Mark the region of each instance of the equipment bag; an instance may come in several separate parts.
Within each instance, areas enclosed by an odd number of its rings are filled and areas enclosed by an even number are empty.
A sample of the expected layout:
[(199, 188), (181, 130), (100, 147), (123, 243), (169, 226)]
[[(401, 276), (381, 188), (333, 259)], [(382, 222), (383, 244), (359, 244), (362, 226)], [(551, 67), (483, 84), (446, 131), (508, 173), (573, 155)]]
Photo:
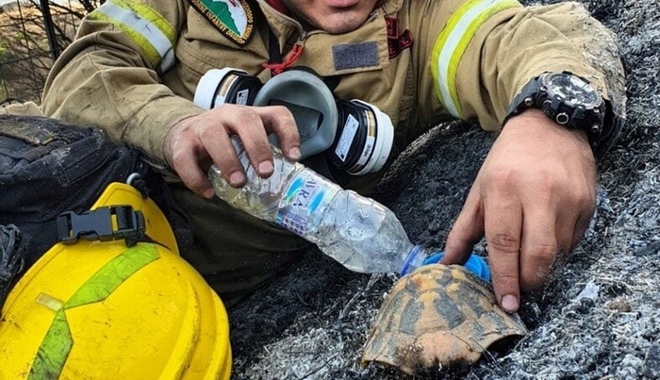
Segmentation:
[(145, 184), (143, 193), (146, 198), (148, 189), (152, 191), (149, 195), (168, 217), (181, 246), (181, 241), (187, 241), (188, 230), (183, 213), (175, 206), (164, 182), (141, 158), (139, 150), (109, 142), (102, 130), (95, 127), (83, 127), (69, 124), (45, 117), (28, 116), (0, 115), (0, 225), (16, 225), (20, 230), (21, 242), (26, 248), (23, 254), (24, 265), (14, 267), (28, 268), (44, 253), (58, 241), (57, 220), (59, 215), (65, 212), (84, 213), (89, 209), (108, 185), (113, 182), (126, 182), (129, 175), (136, 172)]
[(25, 245), (21, 243), (21, 239), (20, 230), (14, 225), (5, 226), (0, 224), (0, 311), (9, 292), (11, 284), (16, 280), (16, 278), (23, 268), (25, 263)]

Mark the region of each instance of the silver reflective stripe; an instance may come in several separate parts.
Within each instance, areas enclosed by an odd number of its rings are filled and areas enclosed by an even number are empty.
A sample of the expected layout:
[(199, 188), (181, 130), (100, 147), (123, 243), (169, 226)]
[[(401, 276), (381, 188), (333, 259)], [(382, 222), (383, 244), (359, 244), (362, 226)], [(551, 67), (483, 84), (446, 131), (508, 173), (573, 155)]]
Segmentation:
[[(158, 26), (139, 14), (130, 9), (125, 8), (118, 5), (113, 2), (107, 2), (94, 11), (101, 13), (123, 30), (127, 32), (143, 50), (151, 62), (155, 66), (160, 66), (161, 72), (164, 72), (173, 66), (175, 62), (174, 52), (172, 43), (168, 37)], [(149, 53), (155, 50), (158, 54), (158, 58)], [(131, 31), (126, 31), (127, 27)], [(146, 46), (147, 43), (152, 46)], [(153, 60), (159, 58), (156, 62)]]

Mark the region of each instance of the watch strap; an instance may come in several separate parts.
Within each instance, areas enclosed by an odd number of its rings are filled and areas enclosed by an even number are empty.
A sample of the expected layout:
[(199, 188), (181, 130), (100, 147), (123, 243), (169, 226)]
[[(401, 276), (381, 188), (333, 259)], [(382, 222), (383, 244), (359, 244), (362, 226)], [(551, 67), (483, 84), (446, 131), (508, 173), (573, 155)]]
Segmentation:
[(537, 107), (539, 92), (541, 85), (540, 76), (536, 76), (529, 81), (514, 98), (508, 107), (506, 115), (503, 121), (503, 126), (512, 117), (520, 114), (525, 110), (532, 107)]

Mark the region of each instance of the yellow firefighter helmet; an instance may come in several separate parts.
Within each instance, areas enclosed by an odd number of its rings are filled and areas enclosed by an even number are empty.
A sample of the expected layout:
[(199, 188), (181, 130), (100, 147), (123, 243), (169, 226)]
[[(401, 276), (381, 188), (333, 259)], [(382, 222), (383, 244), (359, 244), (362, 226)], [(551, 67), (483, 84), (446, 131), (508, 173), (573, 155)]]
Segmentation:
[(101, 241), (80, 240), (72, 244), (57, 243), (27, 271), (10, 292), (3, 308), (0, 323), (0, 379), (176, 379), (230, 379), (231, 354), (227, 313), (221, 301), (199, 274), (180, 257), (174, 235), (164, 215), (151, 200), (143, 198), (137, 190), (127, 184), (113, 183), (103, 193), (91, 210), (107, 210), (109, 205), (122, 205), (120, 213), (111, 212), (110, 220), (115, 231), (126, 227), (120, 218), (132, 210), (140, 210), (145, 237), (132, 245), (123, 240)]

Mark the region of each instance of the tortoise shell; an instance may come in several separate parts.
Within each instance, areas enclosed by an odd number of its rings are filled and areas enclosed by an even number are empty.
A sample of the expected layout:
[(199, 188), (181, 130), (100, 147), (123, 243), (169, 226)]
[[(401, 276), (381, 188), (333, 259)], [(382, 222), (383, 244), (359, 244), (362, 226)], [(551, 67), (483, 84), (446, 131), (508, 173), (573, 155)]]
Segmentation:
[(517, 315), (509, 315), (498, 307), (489, 284), (461, 266), (425, 265), (397, 282), (377, 314), (372, 330), (365, 346), (361, 362), (363, 367), (374, 361), (394, 366), (413, 376), (418, 370), (475, 363), (490, 344), (507, 336), (527, 334), (527, 330)]

